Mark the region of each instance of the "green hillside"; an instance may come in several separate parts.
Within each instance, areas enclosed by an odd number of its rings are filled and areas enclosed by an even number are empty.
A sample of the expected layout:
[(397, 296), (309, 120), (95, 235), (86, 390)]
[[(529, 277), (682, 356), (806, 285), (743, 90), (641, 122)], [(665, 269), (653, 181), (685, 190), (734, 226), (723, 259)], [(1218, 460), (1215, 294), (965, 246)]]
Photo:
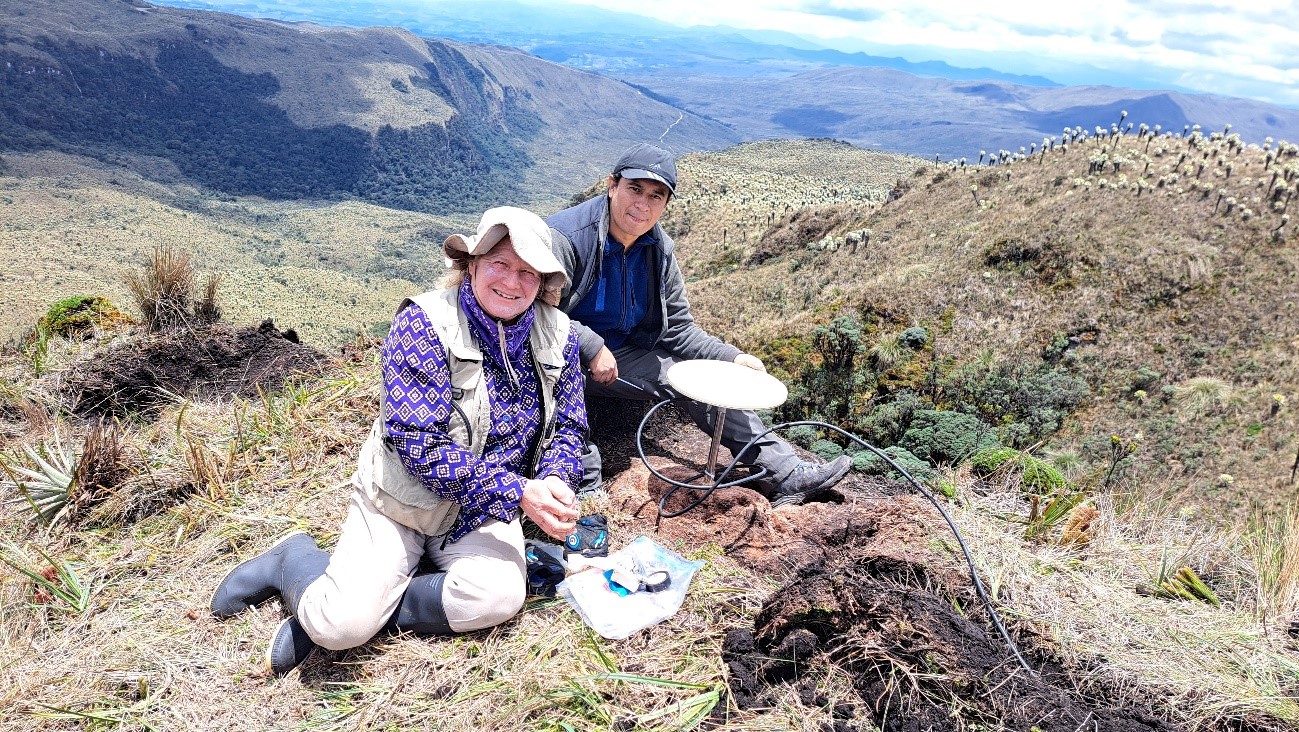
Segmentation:
[(396, 301), (436, 280), (444, 268), (440, 244), (446, 235), (474, 223), (352, 202), (305, 201), (291, 203), (217, 196), (182, 183), (162, 185), (129, 170), (54, 153), (0, 157), (0, 281), (8, 292), (8, 305), (0, 322), (0, 340), (17, 341), (54, 302), (69, 296), (101, 294), (126, 307), (129, 301), (122, 276), (129, 268), (141, 266), (156, 246), (178, 247), (194, 254), (199, 270), (224, 275), (223, 304), (228, 318), (242, 324), (272, 317), (281, 327), (297, 329), (308, 341), (334, 348), (375, 327), (385, 328)]

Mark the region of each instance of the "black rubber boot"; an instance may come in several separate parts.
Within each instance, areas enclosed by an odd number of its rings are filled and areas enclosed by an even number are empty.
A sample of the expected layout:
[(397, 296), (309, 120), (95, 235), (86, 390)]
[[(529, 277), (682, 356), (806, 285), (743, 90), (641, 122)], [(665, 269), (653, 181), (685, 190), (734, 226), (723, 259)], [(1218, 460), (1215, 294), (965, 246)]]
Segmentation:
[(317, 647), (296, 618), (298, 605), (307, 587), (324, 574), (329, 562), (329, 554), (316, 548), (289, 555), (283, 564), (279, 589), (284, 606), (293, 614), (280, 624), (273, 633), (267, 652), (267, 665), (271, 673), (277, 676), (285, 675), (301, 664)]
[(317, 647), (295, 616), (290, 616), (280, 623), (273, 633), (266, 657), (267, 668), (274, 676), (281, 677), (298, 667)]
[(304, 532), (294, 532), (280, 539), (265, 552), (236, 566), (222, 580), (214, 592), (210, 604), (211, 611), (217, 618), (229, 618), (270, 599), (281, 592), (285, 565), (298, 563), (302, 557), (315, 553), (324, 554), (317, 546), (312, 538)]
[(392, 632), (409, 632), (428, 635), (450, 635), (454, 634), (446, 617), (442, 602), (442, 590), (446, 575), (443, 571), (417, 575), (411, 580), (396, 610), (385, 626), (385, 630)]

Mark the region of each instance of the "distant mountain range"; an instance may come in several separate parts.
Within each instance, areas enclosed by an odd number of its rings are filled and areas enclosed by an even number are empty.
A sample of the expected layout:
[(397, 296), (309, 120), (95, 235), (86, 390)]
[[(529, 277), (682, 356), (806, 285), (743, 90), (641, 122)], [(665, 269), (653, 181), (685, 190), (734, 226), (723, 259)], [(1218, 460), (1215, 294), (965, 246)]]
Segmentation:
[(742, 139), (734, 130), (666, 105), (617, 80), (550, 62), (511, 48), (423, 38), (395, 28), (354, 29), (267, 21), (118, 0), (62, 0), (56, 3), (6, 3), (0, 33), (0, 152), (53, 149), (87, 155), (159, 174), (173, 173), (227, 194), (287, 198), (357, 197), (385, 205), (439, 213), (469, 211), (508, 201), (562, 201), (604, 173), (620, 151), (635, 141), (655, 140), (680, 151), (722, 148)]
[(781, 77), (739, 78), (654, 72), (625, 75), (628, 81), (654, 91), (658, 99), (726, 123), (749, 138), (832, 137), (866, 147), (947, 160), (964, 157), (974, 162), (981, 152), (1018, 151), (1050, 137), (1060, 138), (1065, 127), (1110, 130), (1127, 111), (1123, 123), (1178, 133), (1200, 124), (1206, 134), (1228, 128), (1247, 142), (1262, 143), (1268, 138), (1290, 140), (1299, 139), (1299, 111), (1242, 99), (1169, 92), (1154, 92), (1098, 86), (1036, 87), (1002, 81), (960, 81), (915, 75), (893, 70), (832, 67)]
[[(790, 34), (676, 27), (625, 14), (505, 2), (352, 2), (342, 6), (176, 0), (177, 4), (231, 8), (242, 15), (150, 4), (141, 0), (67, 0), (37, 4), (0, 1), (0, 152), (53, 149), (115, 162), (155, 176), (178, 176), (231, 195), (257, 195), (274, 199), (358, 197), (381, 205), (440, 213), (468, 212), (508, 200), (555, 206), (602, 175), (618, 153), (633, 141), (658, 141), (680, 153), (721, 148), (746, 139), (829, 136), (869, 148), (949, 159), (1030, 146), (1069, 127), (1109, 127), (1127, 110), (1127, 121), (1177, 131), (1197, 123), (1212, 131), (1232, 127), (1246, 142), (1299, 138), (1299, 112), (1248, 100), (1106, 87), (1060, 87), (1048, 79), (828, 50)], [(278, 13), (276, 20), (242, 17)]]
[[(900, 57), (838, 51), (789, 33), (695, 26), (687, 28), (589, 6), (504, 0), (481, 0), (471, 3), (438, 0), (299, 4), (261, 0), (168, 0), (171, 4), (226, 9), (237, 13), (356, 26), (395, 25), (425, 36), (510, 45), (544, 58), (628, 81), (661, 100), (727, 124), (743, 138), (832, 137), (867, 147), (931, 157), (975, 159), (980, 150), (1019, 150), (1073, 126), (1108, 128), (1125, 109), (1131, 122), (1178, 131), (1198, 123), (1207, 131), (1231, 126), (1247, 142), (1299, 138), (1299, 111), (1259, 102), (1167, 89), (1152, 90), (1138, 67), (1126, 72), (1095, 72), (1113, 80), (1113, 86), (1064, 86), (1047, 77), (1006, 73), (986, 66), (969, 68), (938, 61), (911, 62)], [(914, 58), (925, 49), (908, 48)], [(1068, 72), (1077, 79), (1086, 68)]]

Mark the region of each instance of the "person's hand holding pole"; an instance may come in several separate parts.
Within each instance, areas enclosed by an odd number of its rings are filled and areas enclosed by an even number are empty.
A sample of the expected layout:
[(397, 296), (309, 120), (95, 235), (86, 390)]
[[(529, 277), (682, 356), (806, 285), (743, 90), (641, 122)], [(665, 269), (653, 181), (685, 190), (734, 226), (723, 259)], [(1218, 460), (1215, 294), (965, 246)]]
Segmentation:
[(617, 360), (607, 346), (602, 346), (599, 352), (591, 360), (588, 365), (591, 379), (598, 383), (605, 384), (612, 383), (618, 376)]

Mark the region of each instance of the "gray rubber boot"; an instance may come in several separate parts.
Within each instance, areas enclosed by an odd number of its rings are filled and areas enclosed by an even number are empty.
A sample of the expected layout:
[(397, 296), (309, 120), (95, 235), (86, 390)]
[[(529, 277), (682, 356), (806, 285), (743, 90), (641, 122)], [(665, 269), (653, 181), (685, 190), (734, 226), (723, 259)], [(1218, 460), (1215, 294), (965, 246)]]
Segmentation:
[(299, 666), (317, 647), (295, 617), (300, 600), (307, 587), (324, 574), (329, 562), (329, 555), (321, 550), (315, 549), (298, 552), (285, 559), (281, 572), (280, 592), (284, 606), (293, 614), (280, 624), (273, 633), (267, 652), (267, 667), (274, 676), (283, 676)]
[(296, 563), (304, 556), (317, 552), (323, 554), (309, 535), (301, 531), (288, 534), (280, 539), (265, 552), (241, 563), (227, 573), (214, 592), (210, 604), (211, 613), (219, 618), (229, 618), (270, 599), (281, 592), (285, 565)]
[(396, 610), (384, 628), (390, 632), (409, 632), (428, 635), (450, 635), (454, 634), (446, 617), (442, 602), (442, 590), (446, 575), (443, 571), (414, 576), (411, 580)]

